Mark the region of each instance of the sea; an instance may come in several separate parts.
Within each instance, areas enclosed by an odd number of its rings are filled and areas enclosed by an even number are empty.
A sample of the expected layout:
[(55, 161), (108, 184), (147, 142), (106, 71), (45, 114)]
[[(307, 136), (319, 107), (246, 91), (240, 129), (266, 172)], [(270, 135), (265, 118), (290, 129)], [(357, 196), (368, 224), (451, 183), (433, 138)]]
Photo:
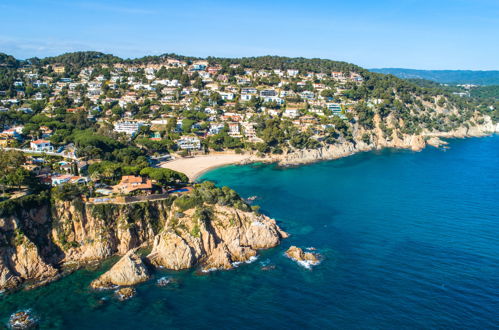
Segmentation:
[[(260, 252), (257, 259), (231, 270), (203, 273), (196, 269), (187, 271), (158, 271), (150, 281), (137, 286), (137, 296), (121, 303), (108, 291), (92, 291), (88, 284), (113, 264), (115, 257), (96, 269), (83, 269), (47, 286), (0, 297), (0, 322), (6, 325), (10, 313), (29, 308), (37, 318), (41, 329), (304, 329), (499, 329), (499, 136), (448, 141), (448, 148), (427, 148), (420, 152), (388, 149), (357, 154), (346, 158), (289, 168), (265, 164), (223, 167), (209, 172), (200, 178), (233, 188), (244, 198), (253, 197), (251, 203), (261, 207), (261, 212), (276, 219), (281, 227), (291, 235), (278, 247)], [(321, 255), (321, 263), (309, 269), (286, 257), (283, 252), (293, 245)], [(156, 286), (156, 280), (161, 277), (171, 278), (173, 282), (163, 287)]]

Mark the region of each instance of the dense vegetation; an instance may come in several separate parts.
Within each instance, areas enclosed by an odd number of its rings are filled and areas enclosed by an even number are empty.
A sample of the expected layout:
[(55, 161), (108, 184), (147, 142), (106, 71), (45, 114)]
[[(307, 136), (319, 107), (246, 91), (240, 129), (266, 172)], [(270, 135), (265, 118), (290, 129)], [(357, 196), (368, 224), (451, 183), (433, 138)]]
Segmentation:
[(487, 98), (499, 100), (499, 85), (495, 85), (493, 86), (481, 86), (476, 88), (472, 88), (470, 92), (470, 93), (472, 97), (481, 98)]
[(240, 210), (248, 212), (252, 210), (252, 209), (236, 192), (228, 187), (217, 188), (213, 182), (206, 181), (202, 183), (195, 185), (193, 191), (189, 194), (183, 195), (176, 200), (175, 204), (179, 209), (181, 211), (185, 211), (192, 208), (203, 205), (204, 203), (209, 204), (216, 204), (234, 207)]

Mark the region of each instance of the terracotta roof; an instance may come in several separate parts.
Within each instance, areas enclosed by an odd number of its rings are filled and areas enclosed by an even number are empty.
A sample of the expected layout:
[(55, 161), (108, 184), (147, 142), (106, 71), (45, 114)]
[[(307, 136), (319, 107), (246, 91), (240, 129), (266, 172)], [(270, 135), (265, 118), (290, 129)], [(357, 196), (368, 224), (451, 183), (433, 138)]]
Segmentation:
[(143, 182), (143, 178), (139, 176), (122, 176), (121, 182), (120, 182), (121, 184), (128, 183), (141, 183)]
[(50, 141), (46, 140), (38, 139), (40, 140), (31, 141), (31, 143), (38, 144), (46, 143), (50, 143)]
[(113, 189), (118, 192), (125, 193), (129, 193), (136, 190), (146, 189), (144, 190), (152, 189), (152, 181), (149, 179), (145, 179), (139, 176), (123, 176), (119, 184), (115, 186), (114, 187)]

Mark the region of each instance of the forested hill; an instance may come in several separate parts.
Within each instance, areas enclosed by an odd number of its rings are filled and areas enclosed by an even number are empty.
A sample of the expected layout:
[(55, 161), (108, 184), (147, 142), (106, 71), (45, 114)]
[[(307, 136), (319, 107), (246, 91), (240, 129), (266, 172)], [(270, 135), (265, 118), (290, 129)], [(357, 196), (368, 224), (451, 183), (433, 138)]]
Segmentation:
[(496, 85), (499, 85), (499, 71), (483, 71), (461, 70), (421, 70), (397, 68), (383, 68), (381, 69), (371, 69), (369, 71), (386, 74), (391, 74), (404, 79), (422, 79), (431, 80), (439, 83), (456, 84)]
[(228, 66), (232, 64), (239, 64), (244, 67), (248, 67), (265, 70), (279, 69), (283, 70), (290, 69), (298, 69), (303, 71), (318, 72), (336, 71), (345, 72), (356, 72), (360, 73), (368, 71), (358, 66), (346, 62), (315, 58), (310, 59), (301, 57), (293, 58), (278, 56), (266, 56), (235, 58), (231, 58), (209, 57), (205, 58), (189, 56), (185, 56), (171, 53), (153, 56), (146, 56), (139, 58), (129, 59), (125, 59), (109, 54), (92, 51), (67, 53), (53, 57), (39, 58), (34, 57), (23, 61), (17, 60), (13, 57), (6, 54), (0, 53), (0, 65), (13, 67), (20, 64), (43, 65), (49, 65), (56, 64), (63, 65), (78, 69), (86, 66), (97, 65), (108, 65), (120, 63), (124, 64), (133, 65), (163, 63), (166, 58), (177, 59), (189, 63), (199, 60), (206, 60), (211, 64), (216, 64)]

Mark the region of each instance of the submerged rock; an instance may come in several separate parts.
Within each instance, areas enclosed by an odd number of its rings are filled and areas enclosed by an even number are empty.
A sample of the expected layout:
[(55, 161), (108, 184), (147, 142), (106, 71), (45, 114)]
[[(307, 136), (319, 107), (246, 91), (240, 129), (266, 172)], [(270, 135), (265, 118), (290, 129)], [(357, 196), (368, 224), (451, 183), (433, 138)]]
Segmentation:
[(261, 270), (266, 271), (275, 270), (276, 268), (276, 266), (272, 264), (264, 266), (263, 267), (262, 265)]
[(131, 286), (148, 280), (150, 276), (146, 266), (142, 260), (141, 257), (136, 254), (136, 249), (132, 249), (126, 254), (109, 270), (91, 283), (91, 287), (96, 289), (109, 288), (116, 286)]
[(37, 322), (35, 318), (31, 315), (31, 311), (29, 310), (23, 310), (25, 311), (20, 311), (15, 313), (10, 316), (9, 321), (9, 327), (12, 329), (28, 329), (33, 328), (36, 326)]
[(163, 287), (168, 285), (171, 281), (172, 283), (172, 279), (168, 277), (163, 277), (159, 278), (156, 282), (157, 286)]
[(121, 301), (127, 300), (135, 296), (136, 294), (136, 290), (132, 287), (122, 287), (124, 288), (119, 288), (119, 289), (115, 291), (115, 293), (118, 299)]
[(293, 260), (297, 262), (301, 265), (307, 268), (309, 268), (320, 263), (320, 261), (318, 257), (318, 254), (309, 252), (305, 252), (300, 248), (295, 246), (291, 246), (285, 253), (286, 256)]

